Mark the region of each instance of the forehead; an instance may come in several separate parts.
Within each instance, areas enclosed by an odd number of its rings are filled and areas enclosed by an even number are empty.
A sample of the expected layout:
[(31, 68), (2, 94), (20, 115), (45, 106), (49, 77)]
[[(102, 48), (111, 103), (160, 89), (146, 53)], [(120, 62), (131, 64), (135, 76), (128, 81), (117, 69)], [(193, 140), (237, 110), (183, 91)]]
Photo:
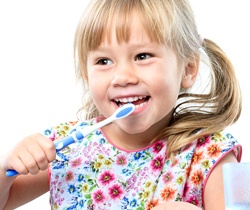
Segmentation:
[(130, 21), (128, 26), (125, 22), (120, 22), (119, 19), (120, 19), (117, 15), (113, 17), (110, 26), (106, 28), (108, 29), (102, 34), (102, 40), (100, 44), (105, 43), (110, 44), (110, 43), (115, 41), (119, 44), (122, 42), (128, 42), (153, 41), (149, 35), (149, 32), (147, 31), (147, 27), (145, 27), (144, 22), (139, 15), (135, 12), (133, 12), (130, 17)]
[(84, 50), (87, 52), (95, 49), (101, 45), (104, 41), (109, 43), (113, 40), (115, 40), (119, 43), (123, 42), (127, 42), (132, 38), (130, 37), (145, 38), (146, 35), (151, 41), (155, 41), (159, 43), (165, 43), (166, 40), (164, 39), (163, 34), (159, 29), (152, 16), (153, 15), (144, 15), (145, 11), (137, 8), (130, 10), (123, 8), (117, 12), (115, 11), (112, 13), (104, 11), (95, 18), (85, 24), (81, 42)]

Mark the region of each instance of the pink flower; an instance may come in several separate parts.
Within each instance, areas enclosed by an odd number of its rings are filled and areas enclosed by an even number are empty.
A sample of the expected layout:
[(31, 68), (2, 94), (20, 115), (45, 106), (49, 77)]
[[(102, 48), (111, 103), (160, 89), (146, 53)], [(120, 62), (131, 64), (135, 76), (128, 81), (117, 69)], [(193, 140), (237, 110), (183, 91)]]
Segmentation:
[(109, 171), (105, 171), (101, 174), (100, 175), (100, 176), (98, 180), (101, 184), (105, 186), (109, 184), (113, 181), (115, 180), (115, 178), (114, 174)]
[(118, 157), (117, 155), (116, 161), (117, 165), (121, 165), (122, 166), (127, 165), (127, 160), (125, 156), (123, 155), (119, 155)]
[(114, 200), (117, 199), (121, 199), (123, 194), (123, 191), (120, 185), (116, 184), (113, 185), (113, 186), (108, 189), (110, 197)]
[(160, 156), (156, 157), (156, 158), (152, 160), (150, 165), (153, 171), (157, 171), (162, 169), (164, 162), (164, 160), (162, 156)]
[(99, 189), (95, 191), (92, 196), (94, 202), (97, 203), (101, 203), (105, 200), (105, 196), (102, 190)]
[(199, 203), (198, 198), (193, 195), (191, 195), (188, 200), (185, 201), (195, 205), (196, 206), (198, 206)]
[(157, 154), (158, 153), (159, 153), (164, 146), (164, 143), (161, 141), (157, 141), (159, 142), (156, 142), (153, 148), (153, 152)]
[(75, 159), (71, 161), (70, 160), (71, 167), (75, 168), (76, 167), (81, 165), (82, 163), (82, 158), (80, 157), (76, 159)]
[(168, 173), (165, 173), (162, 177), (164, 183), (166, 184), (172, 181), (174, 177), (172, 173), (170, 172), (166, 172)]
[(206, 135), (202, 137), (197, 140), (197, 145), (198, 147), (202, 147), (206, 146), (206, 144), (210, 143), (210, 135)]
[(74, 175), (72, 171), (70, 171), (66, 173), (66, 181), (68, 182), (74, 179)]

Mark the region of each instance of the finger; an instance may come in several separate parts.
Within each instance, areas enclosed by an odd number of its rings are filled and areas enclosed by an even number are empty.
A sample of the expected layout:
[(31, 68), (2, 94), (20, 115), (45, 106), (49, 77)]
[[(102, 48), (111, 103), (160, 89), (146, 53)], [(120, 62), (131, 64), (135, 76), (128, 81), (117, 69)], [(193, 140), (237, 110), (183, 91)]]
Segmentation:
[(28, 152), (31, 154), (34, 159), (39, 170), (46, 170), (48, 166), (48, 160), (44, 151), (40, 146), (39, 144), (35, 144), (33, 145), (28, 148)]
[(39, 171), (39, 167), (37, 165), (36, 161), (33, 156), (34, 155), (30, 154), (28, 150), (24, 153), (20, 154), (20, 159), (25, 167), (26, 167), (29, 173), (33, 174), (37, 174)]
[(18, 158), (16, 158), (11, 161), (10, 162), (8, 168), (8, 169), (12, 169), (16, 171), (20, 174), (27, 175), (29, 172), (25, 165), (23, 163), (21, 159), (17, 157)]
[(49, 163), (53, 161), (54, 159), (55, 161), (56, 156), (56, 152), (54, 144), (51, 140), (41, 135), (38, 139), (38, 143), (43, 150), (46, 156), (47, 160)]

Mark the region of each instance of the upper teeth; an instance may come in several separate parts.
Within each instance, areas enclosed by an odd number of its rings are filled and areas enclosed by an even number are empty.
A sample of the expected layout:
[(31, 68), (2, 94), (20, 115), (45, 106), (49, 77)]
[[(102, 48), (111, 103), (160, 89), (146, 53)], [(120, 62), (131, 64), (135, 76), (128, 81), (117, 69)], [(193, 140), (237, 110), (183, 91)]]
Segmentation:
[(140, 99), (146, 98), (146, 96), (138, 96), (134, 97), (123, 98), (119, 98), (113, 99), (117, 102), (120, 102), (125, 103), (132, 102), (136, 101)]

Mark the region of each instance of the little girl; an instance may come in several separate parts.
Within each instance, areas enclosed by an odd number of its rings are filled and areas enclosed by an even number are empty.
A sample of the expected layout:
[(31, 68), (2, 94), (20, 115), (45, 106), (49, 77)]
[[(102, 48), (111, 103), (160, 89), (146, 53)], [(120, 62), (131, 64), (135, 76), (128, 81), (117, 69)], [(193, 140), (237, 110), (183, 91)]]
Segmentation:
[[(237, 121), (241, 111), (241, 100), (239, 88), (232, 64), (221, 49), (210, 40), (201, 38), (198, 34), (192, 11), (187, 0), (92, 0), (79, 23), (75, 38), (75, 55), (77, 66), (77, 74), (84, 84), (85, 92), (82, 110), (85, 115), (84, 121), (62, 123), (43, 132), (26, 137), (7, 154), (1, 157), (0, 184), (0, 209), (13, 209), (49, 191), (51, 209), (99, 209), (103, 210), (134, 209), (196, 209), (217, 210), (224, 209), (224, 199), (221, 168), (224, 163), (240, 161), (241, 155), (241, 147), (235, 138), (224, 130), (227, 126)], [(53, 141), (67, 136), (79, 129), (95, 124), (112, 115), (115, 110), (127, 103), (133, 103), (136, 107), (134, 112), (126, 118), (116, 121), (98, 130), (82, 140), (56, 153)], [(199, 73), (200, 62), (203, 56), (210, 70), (210, 82), (205, 92), (195, 91), (193, 87)], [(21, 175), (7, 178), (4, 173), (9, 169), (15, 170)]]

